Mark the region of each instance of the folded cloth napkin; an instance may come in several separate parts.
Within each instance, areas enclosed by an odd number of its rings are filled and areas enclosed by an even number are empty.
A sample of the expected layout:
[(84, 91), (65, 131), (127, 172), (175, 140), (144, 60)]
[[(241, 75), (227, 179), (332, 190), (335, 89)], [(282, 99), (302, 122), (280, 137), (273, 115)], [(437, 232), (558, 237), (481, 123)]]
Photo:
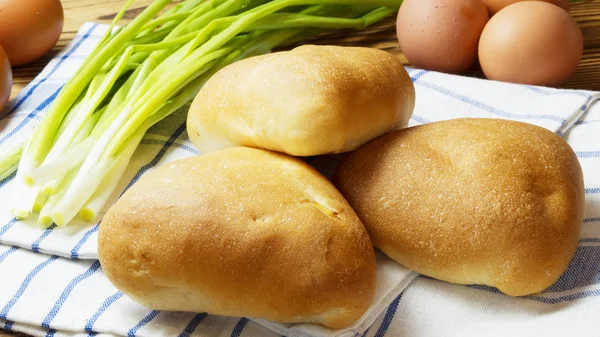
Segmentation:
[[(97, 225), (82, 224), (61, 228), (39, 228), (34, 221), (16, 221), (10, 214), (12, 176), (0, 182), (0, 327), (36, 335), (205, 336), (443, 336), (466, 335), (531, 335), (540, 331), (552, 335), (574, 332), (573, 323), (580, 327), (578, 335), (598, 335), (593, 323), (600, 312), (600, 146), (600, 108), (594, 105), (600, 94), (588, 91), (559, 90), (486, 81), (408, 68), (417, 90), (417, 104), (409, 126), (461, 117), (482, 117), (518, 120), (542, 126), (564, 137), (576, 151), (584, 170), (586, 189), (586, 212), (579, 249), (568, 270), (557, 283), (541, 294), (524, 298), (510, 298), (492, 288), (480, 286), (458, 286), (418, 276), (378, 253), (378, 281), (376, 298), (371, 308), (359, 322), (347, 329), (334, 331), (310, 324), (284, 325), (261, 320), (196, 314), (153, 311), (136, 304), (113, 287), (103, 275), (96, 253)], [(76, 37), (6, 109), (0, 123), (0, 153), (28, 136), (64, 84), (94, 47), (107, 27), (87, 22), (80, 30)], [(185, 132), (185, 110), (165, 120), (149, 131), (135, 155), (113, 199), (148, 170), (169, 161), (198, 154), (189, 141)], [(310, 162), (327, 176), (331, 173), (337, 158), (319, 157)]]

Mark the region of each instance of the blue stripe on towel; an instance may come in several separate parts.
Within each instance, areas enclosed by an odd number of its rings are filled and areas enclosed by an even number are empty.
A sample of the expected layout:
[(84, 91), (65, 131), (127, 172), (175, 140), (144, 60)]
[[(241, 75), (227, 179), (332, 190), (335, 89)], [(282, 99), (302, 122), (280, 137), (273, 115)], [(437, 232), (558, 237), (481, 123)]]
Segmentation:
[[(583, 97), (588, 99), (592, 99), (592, 95), (584, 92), (572, 90), (552, 90), (549, 88), (538, 87), (530, 85), (510, 84), (516, 86), (522, 87), (540, 95), (547, 96), (570, 95)], [(430, 71), (414, 68), (406, 68), (407, 71), (414, 82), (418, 80), (424, 75), (430, 72)], [(410, 74), (414, 72), (414, 74)]]
[[(0, 120), (9, 119), (23, 118), (27, 116), (30, 113), (28, 112), (23, 111), (21, 112), (15, 112), (11, 114), (7, 115), (3, 117), (0, 117)], [(38, 120), (38, 121), (42, 120), (42, 117), (38, 115), (34, 115), (36, 116), (32, 116), (32, 118)]]
[[(541, 294), (522, 297), (524, 298), (548, 304), (557, 304), (590, 297), (595, 297), (600, 296), (600, 290), (584, 290), (562, 296), (557, 296), (550, 297), (546, 295), (559, 294), (562, 292), (593, 285), (600, 285), (600, 271), (597, 267), (600, 263), (600, 246), (579, 246), (570, 264), (565, 272), (558, 280)], [(470, 288), (495, 293), (501, 293), (498, 289), (483, 285), (469, 285)], [(599, 238), (588, 238), (594, 242), (600, 242)]]
[(589, 223), (600, 222), (600, 217), (596, 217), (594, 218), (587, 218), (583, 220), (583, 223)]
[(93, 234), (98, 231), (99, 227), (98, 223), (96, 225), (86, 232), (82, 237), (79, 242), (75, 245), (71, 251), (71, 258), (74, 259), (78, 259), (79, 257), (79, 251), (85, 242), (87, 242), (91, 236)]
[[(146, 171), (158, 164), (158, 163), (163, 157), (167, 151), (173, 144), (185, 131), (186, 127), (186, 123), (185, 122), (180, 125), (165, 143), (151, 162), (141, 168), (140, 169), (126, 187), (122, 193), (123, 193), (131, 187)], [(75, 259), (79, 259), (79, 251), (85, 243), (90, 238), (92, 234), (98, 231), (98, 224), (91, 229), (83, 235), (83, 236), (80, 240), (74, 247), (71, 251), (71, 258)]]
[(576, 152), (577, 157), (580, 158), (596, 158), (600, 157), (600, 151), (578, 151), (580, 152)]
[(387, 332), (391, 323), (392, 323), (394, 317), (398, 307), (400, 301), (403, 295), (403, 293), (401, 293), (390, 305), (379, 328), (375, 334), (375, 337), (384, 337)]
[[(502, 292), (497, 289), (497, 288), (484, 285), (474, 284), (472, 285), (467, 285), (467, 287), (478, 290), (481, 290), (489, 292), (498, 294), (502, 294)], [(431, 277), (430, 279), (432, 279)]]
[(231, 337), (239, 337), (245, 328), (249, 321), (247, 318), (241, 318), (237, 324), (236, 325), (231, 334)]
[(117, 292), (106, 299), (102, 304), (98, 310), (94, 313), (90, 319), (88, 319), (86, 324), (84, 328), (84, 331), (89, 332), (93, 332), (93, 326), (99, 317), (115, 302), (123, 296), (122, 292), (118, 291)]
[(8, 331), (12, 331), (13, 326), (14, 322), (12, 321), (6, 321), (4, 327), (4, 329)]
[(20, 247), (13, 246), (7, 250), (0, 255), (0, 264), (9, 256), (13, 253), (20, 249), (18, 248)]
[(600, 284), (600, 270), (598, 267), (600, 264), (600, 247), (596, 246), (582, 246), (578, 247), (572, 260), (567, 269), (559, 279), (554, 284), (544, 291), (544, 293), (555, 293), (587, 286), (596, 284)]
[(129, 183), (124, 190), (123, 193), (129, 189), (146, 171), (157, 165), (159, 161), (163, 158), (169, 148), (174, 144), (176, 139), (180, 137), (186, 130), (186, 123), (183, 123), (178, 127), (159, 151), (152, 161), (144, 166), (138, 171), (134, 177)]
[(46, 337), (54, 337), (54, 336), (56, 332), (56, 330), (54, 329), (49, 329), (46, 335)]
[[(176, 147), (177, 148), (182, 149), (195, 155), (199, 155), (200, 151), (192, 147), (185, 144), (182, 144), (175, 142), (172, 145), (172, 147)], [(140, 142), (140, 143), (144, 145), (164, 145), (166, 141), (163, 141), (155, 139), (145, 139)]]
[(50, 76), (52, 75), (59, 69), (63, 62), (67, 60), (81, 45), (92, 33), (98, 26), (98, 24), (93, 24), (87, 32), (73, 45), (71, 49), (64, 54), (46, 76), (44, 77), (38, 82), (31, 86), (25, 95), (17, 98), (18, 100), (16, 104), (12, 107), (9, 113), (11, 113), (18, 109), (35, 91), (40, 85), (47, 81)]
[(63, 86), (59, 87), (52, 95), (47, 98), (39, 105), (25, 118), (13, 129), (1, 138), (0, 139), (0, 145), (5, 142), (17, 133), (27, 125), (32, 119), (35, 115), (44, 109), (50, 104), (51, 104), (58, 95)]
[(207, 317), (207, 313), (200, 313), (195, 316), (189, 323), (184, 330), (179, 336), (180, 337), (189, 337), (196, 329), (199, 324)]
[[(582, 291), (575, 293), (567, 295), (556, 297), (543, 297), (544, 294), (521, 297), (523, 299), (527, 299), (548, 304), (557, 304), (590, 297), (596, 297), (600, 296), (600, 288), (595, 290), (590, 290)], [(468, 285), (467, 287), (478, 290), (486, 291), (491, 293), (502, 294), (498, 289), (491, 287), (483, 285)]]
[(528, 298), (544, 303), (549, 304), (558, 304), (572, 301), (585, 298), (594, 297), (600, 297), (600, 289), (596, 289), (594, 290), (589, 290), (580, 292), (559, 297), (552, 298), (533, 296)]
[(556, 91), (540, 88), (542, 87), (537, 87), (529, 85), (520, 85), (523, 87), (529, 90), (538, 94), (547, 96), (562, 95), (574, 95), (584, 97), (589, 99), (593, 96), (592, 95), (578, 91), (570, 91), (566, 90)]
[(600, 188), (587, 188), (586, 190), (585, 188), (585, 193), (588, 194), (596, 194), (600, 193)]
[(450, 90), (428, 82), (418, 81), (419, 85), (437, 92), (446, 96), (463, 102), (479, 109), (498, 116), (506, 118), (518, 119), (547, 120), (558, 122), (562, 125), (566, 123), (565, 119), (559, 116), (553, 115), (539, 115), (517, 114), (513, 114), (508, 112), (491, 106), (464, 95), (459, 94)]
[(590, 124), (596, 123), (600, 123), (600, 119), (596, 120), (577, 120), (579, 121), (575, 122), (575, 125)]
[[(29, 113), (30, 112), (25, 111), (16, 111), (1, 118), (0, 119), (1, 120), (19, 118), (19, 117), (22, 118), (26, 117)], [(38, 120), (40, 120), (43, 118), (40, 116), (35, 116), (34, 118)]]
[(21, 297), (35, 276), (42, 270), (53, 262), (57, 260), (59, 256), (52, 256), (46, 260), (38, 265), (28, 274), (15, 294), (11, 299), (4, 307), (0, 313), (0, 319), (6, 320), (8, 313), (11, 309)]
[(43, 234), (36, 240), (32, 243), (31, 247), (32, 251), (37, 252), (35, 253), (39, 252), (39, 246), (42, 241), (57, 227), (55, 226), (57, 225), (53, 224), (43, 232)]
[(85, 272), (77, 276), (68, 284), (51, 310), (44, 319), (41, 325), (46, 328), (50, 328), (50, 323), (58, 313), (64, 303), (70, 294), (77, 284), (94, 274), (99, 268), (100, 264), (97, 259)]
[(411, 80), (414, 82), (418, 81), (421, 77), (428, 73), (428, 71), (424, 70), (420, 70), (422, 71), (418, 71), (415, 75), (411, 76)]
[(16, 177), (16, 171), (14, 172), (5, 178), (1, 180), (0, 181), (0, 188), (1, 188), (7, 184), (11, 181)]
[(424, 118), (413, 114), (411, 117), (411, 119), (420, 124), (427, 124), (432, 122), (430, 121), (429, 121)]
[(579, 243), (600, 243), (600, 238), (583, 238), (579, 240)]
[(153, 310), (145, 317), (135, 326), (128, 331), (127, 336), (130, 337), (135, 337), (136, 333), (144, 326), (146, 325), (154, 319), (160, 312), (156, 310)]

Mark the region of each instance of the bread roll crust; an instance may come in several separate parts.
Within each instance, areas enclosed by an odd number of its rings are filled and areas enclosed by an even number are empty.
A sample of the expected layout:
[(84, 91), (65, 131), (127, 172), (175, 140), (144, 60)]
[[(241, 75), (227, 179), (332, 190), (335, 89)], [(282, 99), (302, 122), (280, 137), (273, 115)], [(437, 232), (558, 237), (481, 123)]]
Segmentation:
[(505, 120), (481, 119), (458, 119), (419, 126), (390, 133), (367, 144), (344, 159), (334, 176), (334, 182), (363, 221), (375, 246), (406, 267), (435, 278), (459, 284), (483, 284), (496, 287), (507, 295), (519, 296), (540, 292), (554, 283), (567, 268), (577, 247), (583, 215), (585, 194), (582, 171), (575, 153), (565, 141), (548, 130), (533, 125)]
[(187, 126), (191, 141), (203, 153), (234, 146), (247, 146), (267, 149), (296, 156), (310, 156), (351, 151), (368, 141), (394, 128), (401, 128), (406, 126), (415, 105), (415, 90), (412, 82), (401, 62), (388, 52), (370, 48), (305, 45), (292, 50), (249, 58), (230, 65), (221, 70), (206, 83), (193, 102), (189, 110)]
[(312, 322), (336, 328), (348, 325), (361, 317), (370, 305), (374, 294), (376, 278), (376, 267), (373, 247), (360, 220), (332, 184), (303, 161), (280, 154), (249, 148), (234, 148), (176, 161), (147, 173), (120, 198), (104, 217), (99, 230), (99, 257), (107, 277), (116, 287), (135, 300), (153, 309), (212, 313), (220, 315), (262, 318), (280, 322)]

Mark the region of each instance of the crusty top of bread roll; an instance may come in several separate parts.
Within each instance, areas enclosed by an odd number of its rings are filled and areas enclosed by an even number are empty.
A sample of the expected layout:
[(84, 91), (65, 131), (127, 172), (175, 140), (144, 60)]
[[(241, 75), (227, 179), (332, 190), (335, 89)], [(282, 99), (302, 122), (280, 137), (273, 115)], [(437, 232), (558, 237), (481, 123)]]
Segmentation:
[(249, 58), (232, 64), (219, 71), (205, 84), (193, 102), (189, 111), (187, 128), (191, 141), (202, 153), (233, 146), (247, 146), (272, 150), (296, 156), (310, 156), (350, 151), (370, 140), (392, 129), (406, 126), (415, 104), (415, 90), (411, 80), (400, 61), (387, 52), (370, 48), (305, 45), (292, 50)]
[(104, 217), (99, 230), (99, 257), (106, 276), (116, 287), (135, 300), (153, 309), (212, 313), (220, 315), (262, 318), (280, 322), (311, 322), (335, 328), (344, 327), (360, 318), (370, 305), (375, 291), (376, 265), (373, 247), (363, 225), (345, 200), (329, 181), (303, 161), (281, 154), (250, 148), (232, 148), (197, 157), (175, 161), (147, 173), (114, 204)]
[(344, 159), (332, 179), (364, 223), (375, 246), (400, 263), (420, 273), (446, 281), (463, 284), (483, 284), (496, 287), (506, 294), (517, 296), (540, 292), (553, 284), (566, 269), (577, 247), (584, 206), (584, 189), (582, 171), (575, 153), (564, 140), (546, 129), (528, 124), (504, 120), (482, 119), (458, 119), (419, 126), (387, 134), (367, 144)]

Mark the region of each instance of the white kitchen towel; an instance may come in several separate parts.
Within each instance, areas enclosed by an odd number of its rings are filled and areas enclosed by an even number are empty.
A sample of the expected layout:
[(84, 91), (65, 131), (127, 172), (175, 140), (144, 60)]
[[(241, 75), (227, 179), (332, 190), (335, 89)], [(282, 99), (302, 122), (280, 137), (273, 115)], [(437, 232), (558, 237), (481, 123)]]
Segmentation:
[[(84, 331), (87, 311), (81, 309), (82, 301), (92, 310), (111, 298), (107, 293), (115, 294), (117, 290), (103, 277), (97, 259), (97, 225), (80, 222), (66, 227), (39, 228), (34, 217), (20, 222), (10, 215), (10, 203), (18, 189), (13, 189), (14, 174), (0, 182), (0, 241), (4, 247), (15, 247), (6, 251), (6, 264), (0, 259), (0, 276), (13, 283), (0, 287), (0, 305), (6, 303), (0, 314), (0, 319), (16, 322), (32, 327), (40, 326), (62, 331)], [(94, 47), (106, 30), (107, 26), (89, 23), (82, 27), (73, 42), (46, 67), (38, 77), (6, 108), (4, 117), (0, 122), (0, 152), (6, 151), (28, 137), (64, 84)], [(132, 160), (119, 188), (113, 195), (114, 200), (142, 175), (154, 167), (173, 160), (199, 154), (188, 140), (185, 130), (185, 112), (184, 108), (150, 130)], [(372, 305), (365, 315), (353, 325), (345, 329), (334, 331), (319, 326), (307, 324), (286, 325), (260, 321), (264, 325), (290, 336), (352, 336), (370, 326), (416, 275), (395, 263), (380, 253), (378, 259), (376, 294)], [(123, 309), (117, 308), (109, 310), (119, 320), (112, 319), (110, 328), (94, 327), (96, 332), (110, 332), (127, 335), (129, 330), (122, 330), (132, 322), (124, 320)], [(330, 157), (322, 167), (325, 174), (338, 162)], [(72, 297), (67, 287), (71, 284), (86, 296)], [(29, 258), (34, 260), (39, 256), (46, 258), (47, 264), (28, 264)], [(42, 280), (43, 284), (28, 285), (34, 280)], [(19, 309), (35, 305), (36, 311)], [(134, 304), (139, 312), (144, 312), (144, 308)], [(75, 275), (76, 279), (70, 280), (68, 275)], [(318, 158), (315, 162), (323, 164)], [(186, 315), (180, 315), (184, 321)]]
[[(594, 103), (600, 94), (588, 91), (574, 91), (515, 85), (409, 69), (417, 90), (417, 104), (410, 126), (459, 117), (485, 117), (518, 120), (542, 126), (564, 137), (576, 151), (583, 167), (586, 184), (586, 215), (579, 249), (569, 269), (557, 283), (542, 294), (517, 300), (500, 294), (493, 288), (456, 286), (419, 277), (402, 295), (398, 295), (415, 275), (379, 254), (378, 282), (378, 299), (362, 322), (342, 334), (351, 336), (416, 335), (462, 335), (461, 330), (471, 323), (471, 317), (477, 317), (479, 327), (487, 321), (502, 335), (520, 334), (507, 324), (527, 325), (528, 320), (539, 327), (547, 327), (548, 313), (553, 312), (552, 321), (570, 323), (600, 309), (600, 248), (600, 110)], [(134, 303), (113, 288), (103, 275), (96, 258), (96, 225), (80, 225), (63, 228), (39, 228), (31, 223), (16, 221), (8, 212), (11, 195), (11, 177), (0, 182), (0, 321), (5, 327), (40, 335), (110, 334), (134, 336), (259, 336), (282, 335), (291, 336), (340, 334), (311, 325), (280, 325), (258, 320), (151, 311)], [(64, 83), (94, 46), (107, 27), (95, 24), (85, 24), (74, 41), (4, 110), (6, 115), (0, 122), (0, 152), (28, 136)], [(176, 114), (151, 130), (137, 153), (121, 186), (123, 190), (145, 172), (153, 167), (174, 159), (198, 154), (186, 138), (183, 114)], [(325, 173), (332, 171), (329, 159), (321, 157), (310, 161)], [(485, 334), (485, 330), (465, 330), (476, 335)], [(467, 294), (456, 300), (452, 292)]]
[[(245, 331), (244, 336), (252, 335), (252, 331), (259, 331), (253, 335), (260, 336), (267, 334), (266, 326), (273, 336), (354, 336), (362, 333), (372, 325), (415, 276), (378, 252), (378, 287), (375, 301), (365, 316), (358, 322), (349, 328), (333, 331), (316, 325), (306, 324), (287, 325), (271, 323), (263, 320), (252, 322), (245, 318), (220, 317), (212, 315), (154, 311), (137, 304), (113, 287), (103, 273), (98, 260), (76, 260), (35, 252), (13, 246), (0, 245), (0, 327), (18, 330), (36, 331), (35, 335), (84, 333), (88, 334), (105, 333), (123, 336), (179, 336), (187, 331), (189, 335), (200, 336), (233, 336)], [(195, 327), (202, 322), (201, 328)]]

